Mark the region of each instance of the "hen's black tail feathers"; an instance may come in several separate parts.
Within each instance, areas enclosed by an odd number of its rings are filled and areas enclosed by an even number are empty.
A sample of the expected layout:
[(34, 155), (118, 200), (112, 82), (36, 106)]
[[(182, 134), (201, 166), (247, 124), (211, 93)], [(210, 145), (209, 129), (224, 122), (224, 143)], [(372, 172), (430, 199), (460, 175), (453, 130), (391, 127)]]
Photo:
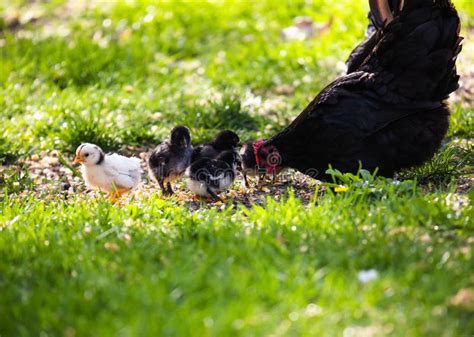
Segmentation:
[(458, 88), (458, 77), (455, 66), (456, 58), (461, 49), (462, 38), (459, 37), (460, 23), (456, 10), (448, 0), (405, 0), (404, 6), (400, 14), (396, 16), (377, 33), (375, 46), (365, 60), (358, 69), (372, 73), (378, 78), (378, 84), (383, 83), (386, 88), (386, 99), (393, 103), (406, 103), (412, 101), (441, 101), (447, 98), (449, 94)]

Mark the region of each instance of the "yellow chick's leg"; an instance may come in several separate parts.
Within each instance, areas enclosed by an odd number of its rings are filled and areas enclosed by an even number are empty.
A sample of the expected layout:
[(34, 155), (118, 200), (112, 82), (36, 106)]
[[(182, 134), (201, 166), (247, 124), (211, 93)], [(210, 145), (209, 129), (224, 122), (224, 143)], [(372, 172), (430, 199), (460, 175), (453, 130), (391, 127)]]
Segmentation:
[(109, 196), (110, 201), (115, 204), (116, 203), (117, 203), (121, 195), (121, 194), (116, 192), (115, 190), (114, 192), (110, 193)]
[(118, 202), (122, 195), (128, 191), (127, 189), (119, 188), (117, 188), (114, 184), (114, 190), (109, 195), (110, 199), (114, 204)]

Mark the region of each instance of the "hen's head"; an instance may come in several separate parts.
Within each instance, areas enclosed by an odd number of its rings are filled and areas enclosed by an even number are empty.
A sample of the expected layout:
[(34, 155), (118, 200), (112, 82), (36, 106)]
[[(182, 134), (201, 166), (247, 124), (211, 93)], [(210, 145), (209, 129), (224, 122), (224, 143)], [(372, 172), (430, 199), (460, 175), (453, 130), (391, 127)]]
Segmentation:
[(280, 172), (282, 168), (281, 163), (282, 165), (282, 159), (280, 154), (277, 148), (273, 145), (265, 145), (265, 140), (259, 140), (254, 143), (254, 151), (256, 162), (258, 166), (264, 167), (267, 173), (276, 173)]

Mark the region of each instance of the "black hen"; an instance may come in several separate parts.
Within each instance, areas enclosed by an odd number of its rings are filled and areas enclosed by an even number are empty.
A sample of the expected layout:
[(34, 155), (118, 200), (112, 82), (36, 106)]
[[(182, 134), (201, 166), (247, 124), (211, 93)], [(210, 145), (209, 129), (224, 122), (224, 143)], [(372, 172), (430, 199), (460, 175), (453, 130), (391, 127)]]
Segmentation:
[[(460, 23), (456, 10), (448, 0), (407, 0), (400, 12), (390, 10), (386, 0), (370, 0), (372, 14), (375, 23), (383, 26), (373, 35), (349, 61), (350, 69), (348, 74), (337, 79), (323, 90), (285, 130), (268, 140), (257, 149), (257, 163), (270, 169), (277, 170), (283, 167), (291, 167), (314, 177), (325, 179), (324, 174), (329, 164), (343, 172), (356, 172), (360, 165), (371, 171), (378, 168), (381, 175), (392, 176), (396, 170), (421, 164), (432, 157), (439, 147), (448, 129), (449, 110), (444, 101), (459, 85), (455, 65), (456, 57), (461, 48), (459, 35)], [(400, 8), (399, 1), (391, 1), (391, 8)]]

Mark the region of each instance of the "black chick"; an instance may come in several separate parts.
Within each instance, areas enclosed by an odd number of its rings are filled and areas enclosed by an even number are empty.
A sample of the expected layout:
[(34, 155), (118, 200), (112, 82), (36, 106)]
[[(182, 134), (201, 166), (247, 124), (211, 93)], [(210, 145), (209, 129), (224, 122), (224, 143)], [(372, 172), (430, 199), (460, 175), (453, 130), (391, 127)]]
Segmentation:
[(257, 165), (254, 148), (255, 144), (263, 143), (263, 140), (260, 140), (256, 142), (251, 141), (244, 143), (239, 152), (241, 161), (241, 164), (239, 168), (243, 175), (245, 186), (249, 187), (247, 176), (251, 176), (253, 177), (258, 176), (258, 184), (265, 177), (266, 171), (264, 167)]
[(173, 191), (171, 186), (171, 182), (179, 178), (190, 164), (193, 150), (191, 143), (190, 131), (186, 126), (177, 126), (172, 129), (170, 138), (163, 143), (157, 146), (150, 154), (148, 161), (149, 174), (151, 178), (158, 182), (162, 190), (164, 195), (172, 195)]
[(378, 29), (349, 60), (349, 73), (337, 79), (320, 92), (315, 98), (289, 126), (257, 148), (257, 164), (276, 170), (286, 167), (291, 167), (318, 179), (329, 179), (325, 173), (329, 165), (343, 172), (357, 172), (361, 164), (363, 168), (373, 172), (377, 167), (380, 175), (390, 177), (398, 170), (419, 165), (431, 158), (438, 149), (448, 129), (450, 111), (445, 101), (452, 92), (458, 88), (458, 79), (455, 63), (461, 47), (459, 34), (460, 22), (457, 12), (449, 0), (414, 0), (408, 1), (396, 0), (370, 0), (371, 12)]
[(237, 166), (240, 164), (240, 159), (238, 153), (235, 151), (231, 150), (222, 152), (214, 159), (208, 158), (201, 158), (191, 164), (186, 171), (186, 175), (188, 178), (188, 187), (196, 195), (207, 197), (211, 197), (215, 200), (220, 200), (216, 193), (226, 190), (233, 182), (235, 178)]
[(238, 145), (240, 141), (239, 136), (234, 132), (229, 130), (225, 130), (220, 132), (212, 142), (206, 144), (202, 144), (195, 147), (193, 151), (192, 158), (192, 162), (196, 161), (203, 158), (216, 158), (221, 152), (229, 150), (234, 150)]

